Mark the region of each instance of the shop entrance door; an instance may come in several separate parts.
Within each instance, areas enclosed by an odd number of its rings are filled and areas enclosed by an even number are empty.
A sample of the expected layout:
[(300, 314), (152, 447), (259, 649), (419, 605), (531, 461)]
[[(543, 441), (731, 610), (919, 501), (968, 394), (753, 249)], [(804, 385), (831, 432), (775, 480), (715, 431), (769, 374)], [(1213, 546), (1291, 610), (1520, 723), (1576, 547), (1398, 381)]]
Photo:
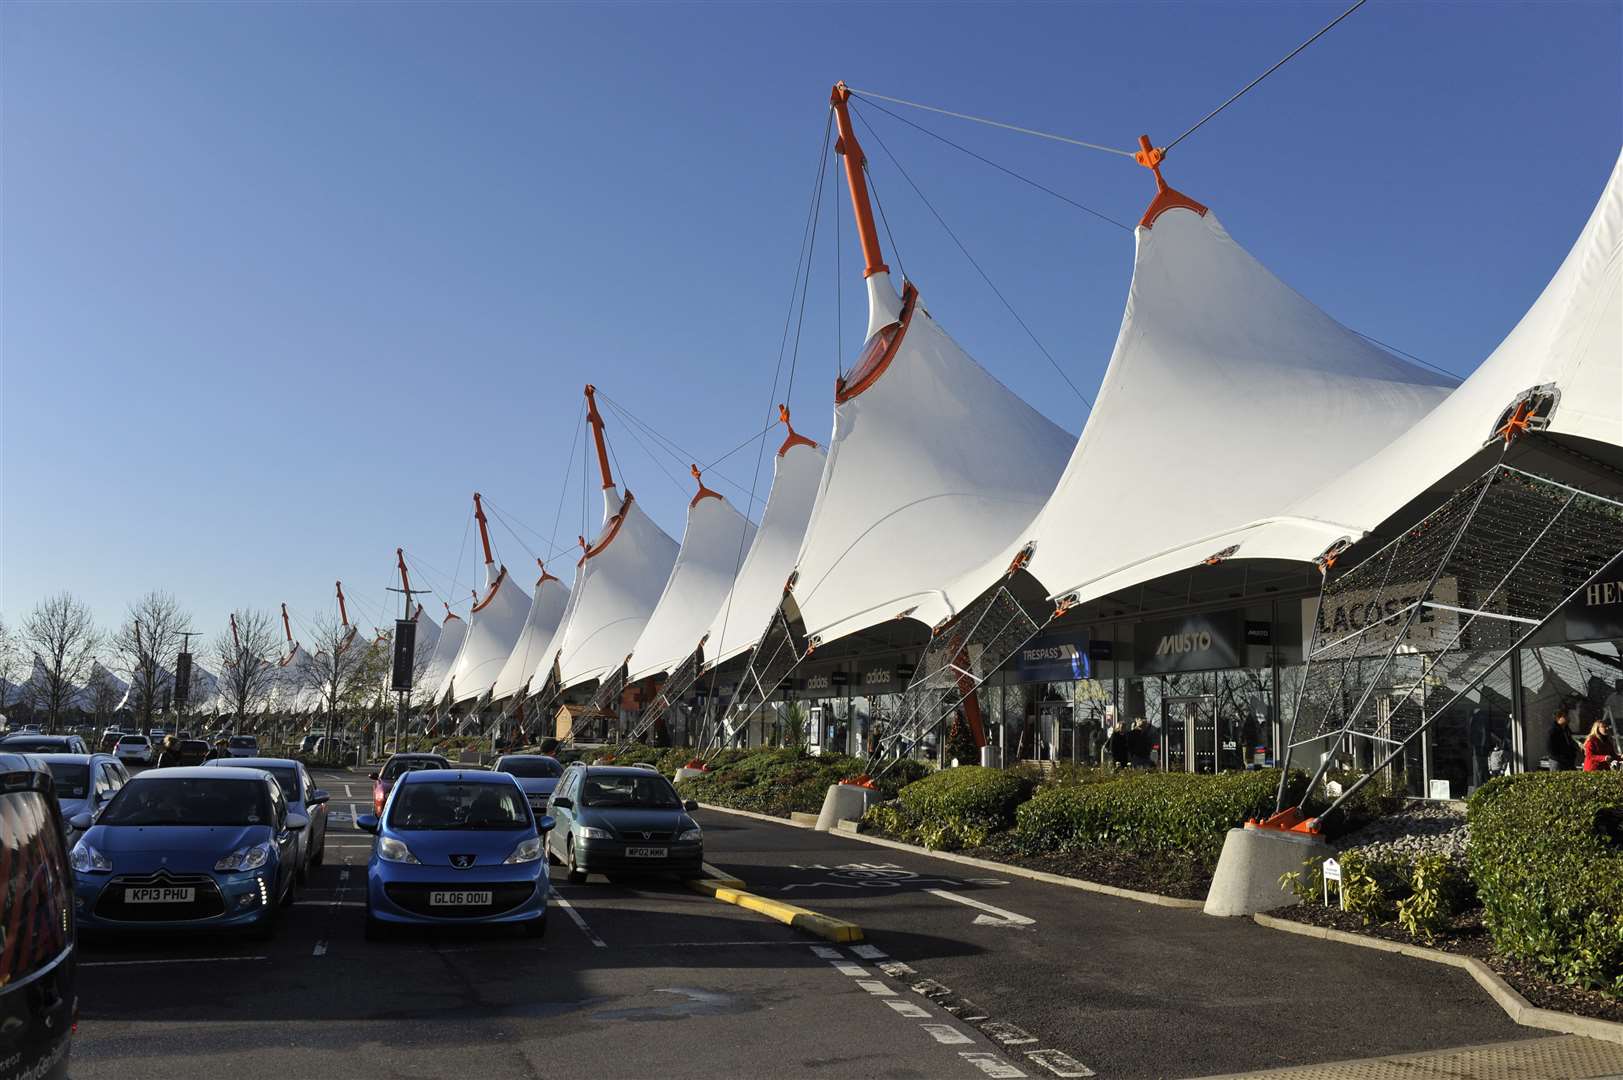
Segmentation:
[(1212, 695), (1164, 698), (1161, 738), (1161, 767), (1167, 771), (1212, 772), (1216, 771), (1217, 751), (1214, 699)]

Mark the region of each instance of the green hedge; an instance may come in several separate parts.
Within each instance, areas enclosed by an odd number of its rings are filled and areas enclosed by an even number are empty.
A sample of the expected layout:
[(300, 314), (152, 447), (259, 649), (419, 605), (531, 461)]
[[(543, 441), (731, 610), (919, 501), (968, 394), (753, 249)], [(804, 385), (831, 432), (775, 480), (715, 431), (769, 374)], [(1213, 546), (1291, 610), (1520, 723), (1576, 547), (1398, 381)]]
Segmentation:
[[(811, 756), (793, 749), (725, 750), (711, 759), (712, 772), (680, 782), (677, 786), (683, 795), (705, 803), (785, 817), (792, 812), (816, 813), (820, 810), (829, 785), (860, 774), (865, 763), (860, 759), (838, 754)], [(921, 777), (930, 767), (919, 761), (902, 761), (876, 781), (882, 797), (893, 798), (899, 788)]]
[(1497, 952), (1528, 961), (1563, 983), (1602, 989), (1623, 998), (1623, 779), (1614, 773), (1527, 773), (1494, 779), (1470, 796), (1468, 862)]
[(1017, 807), (1030, 797), (1034, 786), (1030, 776), (979, 766), (961, 766), (939, 772), (903, 787), (897, 794), (897, 807), (914, 826), (950, 824), (993, 831), (1013, 826)]
[[(1031, 853), (1111, 844), (1142, 852), (1186, 852), (1214, 866), (1227, 831), (1253, 817), (1263, 817), (1272, 811), (1279, 781), (1278, 770), (1269, 769), (1208, 775), (1132, 771), (1107, 782), (1077, 784), (1043, 790), (1019, 808), (1014, 838), (1019, 849)], [(1304, 780), (1293, 773), (1294, 801)]]

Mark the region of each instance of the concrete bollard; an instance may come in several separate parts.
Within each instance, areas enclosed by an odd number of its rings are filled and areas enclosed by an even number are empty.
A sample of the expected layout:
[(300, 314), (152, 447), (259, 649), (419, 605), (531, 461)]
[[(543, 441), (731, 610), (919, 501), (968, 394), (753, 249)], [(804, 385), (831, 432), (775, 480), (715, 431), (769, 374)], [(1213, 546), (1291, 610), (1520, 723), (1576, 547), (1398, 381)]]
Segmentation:
[(875, 789), (853, 784), (839, 783), (829, 787), (815, 826), (816, 831), (831, 831), (839, 820), (859, 820), (869, 806), (881, 801), (879, 792)]
[(1204, 907), (1205, 914), (1226, 917), (1249, 915), (1296, 904), (1297, 898), (1278, 884), (1283, 873), (1301, 870), (1308, 859), (1321, 860), (1335, 854), (1334, 849), (1320, 837), (1274, 829), (1248, 827), (1232, 829), (1228, 832)]

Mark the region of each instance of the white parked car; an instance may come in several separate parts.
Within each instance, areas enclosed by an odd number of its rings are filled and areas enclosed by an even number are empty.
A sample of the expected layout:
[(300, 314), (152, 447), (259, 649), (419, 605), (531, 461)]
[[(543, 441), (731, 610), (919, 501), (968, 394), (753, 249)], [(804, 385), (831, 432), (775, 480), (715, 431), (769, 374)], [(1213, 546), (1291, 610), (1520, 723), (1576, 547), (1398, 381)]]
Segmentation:
[(121, 736), (114, 752), (118, 760), (123, 763), (133, 762), (150, 766), (155, 762), (156, 754), (152, 741), (148, 736), (135, 734)]

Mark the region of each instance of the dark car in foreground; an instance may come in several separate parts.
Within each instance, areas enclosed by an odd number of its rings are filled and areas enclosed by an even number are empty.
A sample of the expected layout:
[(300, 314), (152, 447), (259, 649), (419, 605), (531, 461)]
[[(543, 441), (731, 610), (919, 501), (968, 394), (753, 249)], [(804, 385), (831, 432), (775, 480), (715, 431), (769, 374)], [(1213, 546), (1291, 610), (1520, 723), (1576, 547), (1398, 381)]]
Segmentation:
[(548, 812), (557, 823), (548, 840), (551, 853), (567, 867), (570, 882), (585, 882), (589, 873), (602, 873), (614, 877), (659, 873), (699, 876), (703, 860), (703, 833), (688, 812), (698, 809), (695, 801), (684, 802), (667, 779), (658, 773), (636, 767), (570, 765), (549, 799)]
[(77, 1020), (76, 950), (72, 904), (73, 878), (51, 774), (43, 764), (10, 752), (0, 752), (0, 858), (6, 872), (0, 887), (0, 924), (4, 929), (4, 947), (0, 949), (0, 1068), (5, 1076), (58, 1080), (67, 1077), (72, 1034)]
[(106, 932), (150, 928), (179, 929), (243, 929), (265, 939), (274, 934), (280, 907), (293, 901), (300, 848), (295, 834), (305, 823), (289, 816), (286, 800), (272, 775), (255, 769), (200, 767), (148, 771), (130, 779), (94, 821), (82, 814), (73, 825), (86, 830), (70, 854), (76, 878), (76, 909), (81, 930)]
[(26, 754), (84, 754), (90, 752), (83, 739), (77, 735), (48, 735), (35, 732), (12, 734), (0, 739), (0, 752)]
[(497, 758), (492, 767), (493, 771), (504, 773), (514, 777), (525, 794), (533, 810), (538, 814), (543, 813), (549, 798), (563, 774), (564, 766), (554, 757), (537, 754), (508, 754)]
[(403, 774), (393, 788), (383, 815), (358, 814), (356, 827), (375, 836), (369, 861), (365, 927), (368, 938), (377, 939), (394, 927), (483, 924), (516, 924), (532, 937), (544, 934), (550, 890), (544, 838), (552, 819), (534, 814), (513, 776), (481, 770), (418, 770)]
[(404, 775), (410, 772), (425, 770), (441, 770), (450, 768), (449, 760), (440, 754), (421, 752), (392, 754), (379, 772), (368, 774), (374, 782), (373, 797), (374, 815), (381, 815), (393, 785)]

